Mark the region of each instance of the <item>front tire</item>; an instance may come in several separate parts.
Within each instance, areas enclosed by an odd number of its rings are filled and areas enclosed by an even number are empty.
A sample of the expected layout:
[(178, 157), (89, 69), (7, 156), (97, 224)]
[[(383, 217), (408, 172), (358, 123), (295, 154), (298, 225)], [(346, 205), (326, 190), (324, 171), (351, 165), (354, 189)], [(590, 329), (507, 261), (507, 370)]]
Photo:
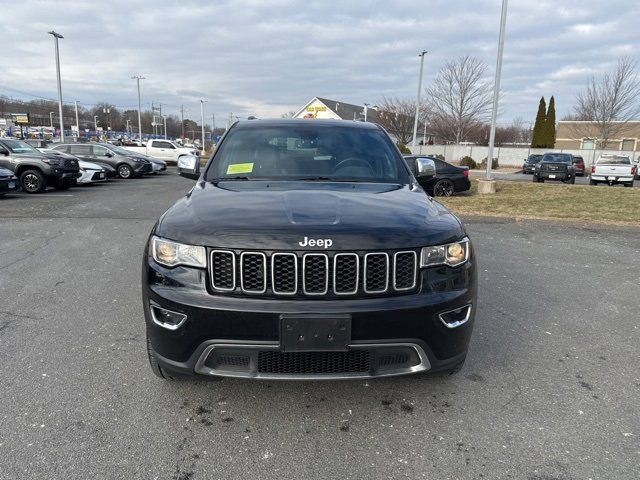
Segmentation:
[(117, 167), (117, 172), (120, 178), (124, 179), (128, 179), (133, 177), (134, 173), (132, 168), (128, 165), (126, 164), (122, 164)]
[(434, 184), (433, 188), (433, 192), (435, 197), (448, 197), (453, 195), (455, 191), (454, 185), (452, 181), (447, 179), (441, 179)]
[(45, 191), (47, 186), (45, 176), (38, 170), (27, 170), (20, 175), (20, 180), (22, 188), (26, 193), (33, 194), (40, 193)]
[(544, 179), (542, 178), (537, 177), (539, 176), (534, 175), (532, 181), (535, 183), (544, 183)]

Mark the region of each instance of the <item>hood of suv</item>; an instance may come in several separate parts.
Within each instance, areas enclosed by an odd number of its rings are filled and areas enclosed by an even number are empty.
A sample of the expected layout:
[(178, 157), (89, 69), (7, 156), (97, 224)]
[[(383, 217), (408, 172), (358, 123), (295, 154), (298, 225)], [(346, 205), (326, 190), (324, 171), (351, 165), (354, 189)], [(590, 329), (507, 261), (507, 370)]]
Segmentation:
[(163, 215), (156, 228), (156, 235), (185, 243), (223, 248), (247, 248), (283, 250), (324, 250), (324, 247), (299, 245), (305, 239), (332, 239), (332, 250), (359, 250), (412, 248), (450, 242), (462, 237), (465, 233), (458, 219), (420, 190), (407, 185), (360, 183), (232, 181), (215, 184), (200, 181), (187, 196), (179, 201)]

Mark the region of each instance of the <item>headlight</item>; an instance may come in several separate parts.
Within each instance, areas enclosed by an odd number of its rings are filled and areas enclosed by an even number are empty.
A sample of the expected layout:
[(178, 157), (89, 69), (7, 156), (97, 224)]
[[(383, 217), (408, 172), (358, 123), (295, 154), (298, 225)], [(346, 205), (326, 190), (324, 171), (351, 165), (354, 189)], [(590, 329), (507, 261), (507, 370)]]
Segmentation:
[(206, 252), (204, 247), (182, 244), (159, 238), (154, 236), (151, 243), (152, 258), (158, 263), (170, 267), (181, 265), (198, 267), (202, 268), (206, 268)]
[(421, 267), (429, 267), (441, 265), (445, 265), (453, 267), (461, 265), (466, 262), (469, 258), (470, 251), (468, 238), (465, 238), (461, 241), (439, 246), (423, 247), (421, 254)]
[(58, 159), (54, 159), (44, 158), (46, 159), (42, 159), (42, 160), (44, 163), (57, 166), (60, 165), (60, 161)]

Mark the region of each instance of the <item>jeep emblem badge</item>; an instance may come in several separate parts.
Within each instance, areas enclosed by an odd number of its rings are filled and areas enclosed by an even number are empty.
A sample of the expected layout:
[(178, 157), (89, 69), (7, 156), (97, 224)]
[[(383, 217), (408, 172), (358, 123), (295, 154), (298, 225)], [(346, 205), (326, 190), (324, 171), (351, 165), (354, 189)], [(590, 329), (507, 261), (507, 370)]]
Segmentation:
[(323, 239), (312, 239), (305, 236), (302, 242), (298, 242), (301, 247), (315, 247), (313, 246), (328, 248), (332, 246), (333, 242), (331, 238)]

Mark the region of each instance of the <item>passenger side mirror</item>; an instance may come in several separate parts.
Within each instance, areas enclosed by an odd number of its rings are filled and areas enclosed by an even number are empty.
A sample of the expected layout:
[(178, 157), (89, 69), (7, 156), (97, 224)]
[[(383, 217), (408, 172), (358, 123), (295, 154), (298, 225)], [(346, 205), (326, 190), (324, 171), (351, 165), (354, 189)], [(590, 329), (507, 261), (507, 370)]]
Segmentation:
[(195, 180), (199, 178), (200, 174), (199, 170), (200, 170), (199, 158), (193, 155), (183, 155), (178, 158), (177, 165), (178, 173), (183, 177)]
[(110, 158), (114, 156), (113, 153), (109, 152), (106, 152), (105, 155), (106, 157)]
[(426, 158), (416, 158), (416, 177), (423, 177), (436, 176), (436, 171), (435, 163), (433, 160)]
[(1, 146), (0, 147), (0, 154), (2, 155), (6, 155), (4, 156), (8, 155), (9, 151), (8, 153), (7, 149)]

